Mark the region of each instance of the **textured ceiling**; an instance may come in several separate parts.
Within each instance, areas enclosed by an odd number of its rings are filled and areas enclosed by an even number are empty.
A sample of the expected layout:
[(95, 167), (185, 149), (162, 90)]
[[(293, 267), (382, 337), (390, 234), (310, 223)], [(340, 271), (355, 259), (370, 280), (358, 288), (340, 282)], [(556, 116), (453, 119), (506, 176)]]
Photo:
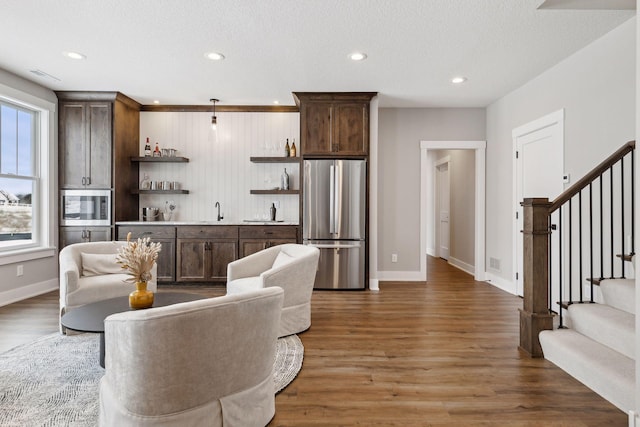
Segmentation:
[[(475, 107), (488, 105), (632, 17), (636, 10), (539, 10), (540, 0), (135, 0), (0, 0), (0, 67), (55, 90), (117, 90), (143, 103), (207, 105), (211, 97), (220, 98), (220, 105), (271, 105), (275, 99), (284, 105), (294, 105), (291, 91), (378, 91), (381, 107)], [(357, 50), (368, 53), (367, 61), (351, 62), (346, 55)], [(86, 60), (71, 60), (62, 55), (63, 50), (85, 53)], [(227, 58), (216, 63), (205, 58), (205, 52), (222, 52)], [(454, 75), (465, 75), (469, 81), (456, 87), (449, 82)], [(31, 74), (35, 68), (49, 74), (60, 81)]]

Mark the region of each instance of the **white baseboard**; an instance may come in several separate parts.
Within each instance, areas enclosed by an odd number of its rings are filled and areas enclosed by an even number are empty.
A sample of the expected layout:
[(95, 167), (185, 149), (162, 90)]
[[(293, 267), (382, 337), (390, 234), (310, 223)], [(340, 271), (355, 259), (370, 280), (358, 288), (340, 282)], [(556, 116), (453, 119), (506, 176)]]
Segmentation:
[(420, 271), (380, 271), (376, 274), (379, 281), (424, 281)]
[(379, 280), (377, 279), (369, 279), (369, 290), (372, 291), (379, 291)]
[(448, 262), (451, 265), (473, 276), (474, 276), (475, 272), (475, 268), (474, 266), (464, 262), (460, 260), (450, 256)]
[(0, 292), (0, 306), (2, 306), (43, 294), (58, 289), (58, 279), (56, 278), (45, 281), (13, 289), (6, 291)]
[(516, 288), (514, 283), (508, 280), (504, 279), (489, 272), (486, 272), (486, 279), (485, 281), (494, 286), (511, 294), (516, 295)]
[(435, 257), (437, 256), (435, 250), (435, 248), (430, 247), (426, 249), (427, 256), (428, 255)]

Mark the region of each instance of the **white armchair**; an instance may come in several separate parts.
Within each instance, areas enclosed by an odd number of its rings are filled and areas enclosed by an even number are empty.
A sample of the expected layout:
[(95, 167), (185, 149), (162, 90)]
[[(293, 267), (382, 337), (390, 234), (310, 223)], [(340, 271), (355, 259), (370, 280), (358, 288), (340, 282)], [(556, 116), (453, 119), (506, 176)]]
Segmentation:
[[(60, 277), (60, 317), (65, 313), (79, 306), (93, 302), (120, 296), (126, 296), (135, 289), (135, 285), (124, 281), (129, 277), (114, 260), (119, 248), (128, 243), (123, 241), (109, 241), (107, 242), (99, 242), (79, 243), (68, 245), (61, 250), (59, 255)], [(157, 268), (155, 264), (152, 270), (152, 278), (147, 285), (147, 289), (155, 292), (157, 288)], [(60, 325), (60, 333), (66, 333), (65, 328)]]
[(301, 332), (307, 330), (311, 324), (311, 299), (319, 258), (319, 250), (315, 247), (297, 244), (283, 244), (266, 249), (230, 263), (227, 268), (227, 294), (236, 294), (262, 288), (277, 286), (284, 290), (284, 299), (279, 333), (279, 337)]
[(206, 299), (144, 310), (130, 311), (111, 315), (105, 320), (106, 370), (100, 382), (99, 426), (224, 426), (261, 427), (267, 425), (275, 413), (275, 389), (273, 374), (277, 335), (284, 292), (279, 288), (270, 288), (243, 294)]

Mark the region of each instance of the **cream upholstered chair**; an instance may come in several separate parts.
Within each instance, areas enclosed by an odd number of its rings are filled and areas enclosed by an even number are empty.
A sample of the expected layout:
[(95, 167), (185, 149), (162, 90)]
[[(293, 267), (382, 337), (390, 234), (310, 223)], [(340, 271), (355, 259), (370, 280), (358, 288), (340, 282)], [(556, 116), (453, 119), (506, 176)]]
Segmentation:
[[(110, 241), (106, 242), (93, 242), (72, 244), (65, 247), (59, 253), (60, 281), (60, 317), (65, 313), (79, 306), (93, 302), (120, 296), (126, 296), (136, 288), (134, 284), (123, 281), (129, 277), (116, 262), (116, 255), (119, 248), (128, 243), (123, 241)], [(147, 285), (147, 289), (155, 292), (157, 288), (157, 268), (155, 264), (152, 270), (152, 278)], [(60, 332), (65, 333), (64, 329), (60, 324)]]
[(284, 291), (284, 301), (279, 333), (279, 337), (301, 332), (307, 330), (311, 324), (311, 299), (319, 258), (319, 250), (315, 247), (297, 244), (283, 244), (266, 249), (230, 263), (227, 268), (227, 294), (235, 294), (257, 289), (275, 286), (281, 287)]
[(283, 297), (283, 290), (277, 287), (241, 294), (200, 300), (144, 310), (131, 311), (110, 315), (105, 321), (105, 374), (100, 382), (99, 425), (104, 426), (265, 426), (275, 414), (275, 388), (273, 374), (277, 335)]

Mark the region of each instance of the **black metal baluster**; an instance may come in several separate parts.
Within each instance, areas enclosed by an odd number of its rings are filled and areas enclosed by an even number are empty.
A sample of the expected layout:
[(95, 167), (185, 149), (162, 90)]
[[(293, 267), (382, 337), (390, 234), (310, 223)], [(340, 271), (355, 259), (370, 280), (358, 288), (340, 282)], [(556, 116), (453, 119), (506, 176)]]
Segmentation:
[(578, 194), (579, 206), (578, 212), (579, 230), (579, 277), (578, 281), (579, 285), (579, 299), (582, 304), (583, 300), (583, 286), (581, 281), (583, 276), (583, 240), (582, 217), (582, 190), (580, 190)]
[(568, 223), (568, 267), (568, 278), (569, 304), (573, 303), (572, 290), (572, 229), (572, 209), (573, 197), (568, 202), (568, 214), (569, 218)]
[[(621, 278), (625, 278), (625, 261), (624, 257), (625, 253), (624, 249), (625, 233), (625, 228), (624, 221), (625, 223), (624, 206), (624, 156), (620, 160), (621, 187), (620, 193), (621, 195), (621, 211), (620, 209), (621, 220)], [(632, 223), (634, 219), (632, 216)], [(612, 221), (613, 223), (613, 216)], [(613, 237), (613, 231), (612, 234)]]
[(599, 278), (601, 281), (604, 277), (604, 255), (603, 242), (604, 238), (603, 219), (603, 176), (602, 173), (599, 177), (599, 216), (600, 224), (599, 233), (600, 239), (599, 237), (600, 247), (600, 274)]
[(563, 220), (562, 215), (562, 205), (558, 209), (558, 273), (559, 302), (560, 322), (560, 327), (564, 326), (562, 322), (563, 302), (563, 297), (562, 299), (563, 291), (563, 272), (561, 267), (563, 259), (562, 256), (562, 236), (562, 224)]
[(635, 181), (634, 183), (635, 177), (635, 168), (634, 151), (630, 152), (631, 164), (631, 242), (630, 255), (634, 256), (635, 252)]
[(610, 274), (610, 278), (614, 277), (614, 223), (613, 219), (614, 217), (614, 185), (613, 166), (611, 166), (609, 170), (610, 170)]
[[(593, 254), (593, 209), (592, 202), (593, 198), (592, 191), (592, 182), (589, 185), (589, 212), (590, 234), (590, 279), (594, 279), (593, 270), (593, 265), (594, 261)], [(591, 285), (590, 287), (591, 291), (590, 299), (593, 303), (593, 280), (590, 281)]]
[(552, 216), (553, 215), (549, 214), (548, 219), (548, 227), (549, 231), (548, 238), (548, 261), (547, 259), (548, 265), (548, 306), (550, 311), (553, 311), (552, 294), (552, 287), (553, 287), (551, 270), (552, 260), (552, 254), (553, 250), (552, 245), (553, 240), (552, 237), (553, 230), (552, 221)]

